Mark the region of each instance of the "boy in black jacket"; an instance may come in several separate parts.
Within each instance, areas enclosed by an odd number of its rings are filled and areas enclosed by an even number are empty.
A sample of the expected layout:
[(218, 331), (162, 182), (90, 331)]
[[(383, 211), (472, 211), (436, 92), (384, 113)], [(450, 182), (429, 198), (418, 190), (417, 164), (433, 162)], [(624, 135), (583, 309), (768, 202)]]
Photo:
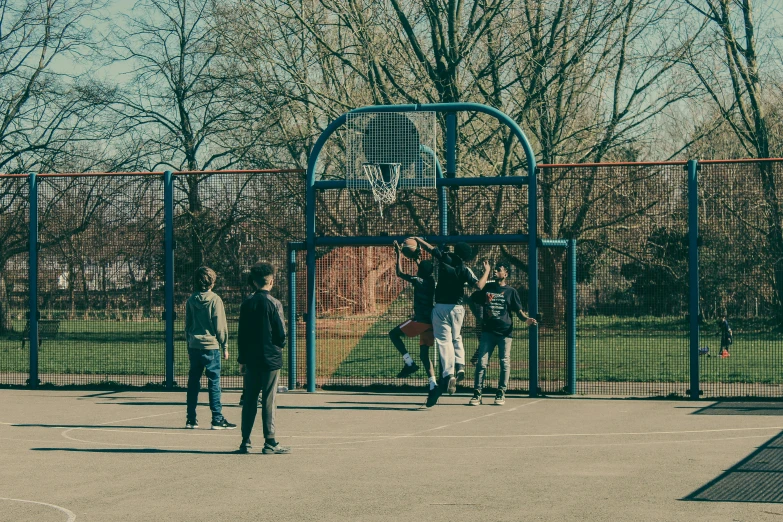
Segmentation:
[(286, 332), (283, 320), (283, 311), (281, 303), (269, 294), (274, 282), (275, 268), (269, 262), (259, 262), (250, 269), (249, 284), (258, 290), (241, 305), (238, 329), (238, 361), (240, 365), (240, 372), (245, 375), (243, 392), (244, 400), (242, 411), (242, 441), (238, 453), (247, 453), (251, 445), (250, 437), (256, 417), (258, 396), (261, 394), (263, 432), (265, 440), (262, 452), (266, 454), (279, 454), (290, 453), (290, 449), (279, 444), (275, 439), (275, 402), (279, 373), (282, 366), (282, 349), (286, 340)]

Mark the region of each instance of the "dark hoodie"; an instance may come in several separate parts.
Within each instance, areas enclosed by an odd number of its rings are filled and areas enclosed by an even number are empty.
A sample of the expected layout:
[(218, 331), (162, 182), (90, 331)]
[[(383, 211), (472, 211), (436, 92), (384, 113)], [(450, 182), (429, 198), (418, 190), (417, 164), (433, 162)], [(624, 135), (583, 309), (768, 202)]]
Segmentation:
[(219, 296), (211, 291), (194, 293), (188, 300), (186, 304), (185, 332), (189, 350), (214, 350), (227, 347), (228, 332), (223, 302)]
[(282, 349), (286, 341), (286, 332), (283, 317), (283, 309), (281, 303), (269, 294), (268, 290), (259, 290), (243, 302), (240, 309), (240, 315), (238, 329), (238, 362), (266, 371), (273, 371), (282, 368)]

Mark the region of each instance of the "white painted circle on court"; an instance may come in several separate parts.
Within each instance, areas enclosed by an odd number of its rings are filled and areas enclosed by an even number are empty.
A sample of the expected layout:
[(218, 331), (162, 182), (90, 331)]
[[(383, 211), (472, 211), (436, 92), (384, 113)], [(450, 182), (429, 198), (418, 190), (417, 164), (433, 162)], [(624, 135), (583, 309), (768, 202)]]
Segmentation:
[(39, 505), (55, 509), (67, 515), (67, 522), (74, 522), (76, 518), (75, 514), (69, 510), (60, 506), (48, 503), (36, 501), (21, 499), (8, 498), (4, 497), (0, 497), (0, 500), (10, 501), (24, 503)]

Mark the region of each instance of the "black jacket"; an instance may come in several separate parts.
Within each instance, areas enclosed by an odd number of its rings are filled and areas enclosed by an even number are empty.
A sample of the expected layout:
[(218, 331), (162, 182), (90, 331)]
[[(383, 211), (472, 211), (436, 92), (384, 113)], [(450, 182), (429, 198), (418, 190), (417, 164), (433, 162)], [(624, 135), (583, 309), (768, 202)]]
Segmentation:
[(282, 368), (282, 352), (286, 339), (286, 332), (283, 317), (283, 309), (281, 303), (265, 290), (257, 292), (243, 302), (241, 306), (238, 329), (238, 362), (269, 371), (277, 370)]

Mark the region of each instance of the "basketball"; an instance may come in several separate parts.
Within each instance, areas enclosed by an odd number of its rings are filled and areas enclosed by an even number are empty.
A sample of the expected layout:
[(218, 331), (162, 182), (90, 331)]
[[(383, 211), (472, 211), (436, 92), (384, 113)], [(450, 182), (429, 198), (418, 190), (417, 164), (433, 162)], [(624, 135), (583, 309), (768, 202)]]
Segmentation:
[(409, 237), (402, 242), (401, 247), (401, 251), (404, 256), (410, 259), (416, 259), (418, 256), (420, 251), (420, 247), (417, 241), (413, 238)]

